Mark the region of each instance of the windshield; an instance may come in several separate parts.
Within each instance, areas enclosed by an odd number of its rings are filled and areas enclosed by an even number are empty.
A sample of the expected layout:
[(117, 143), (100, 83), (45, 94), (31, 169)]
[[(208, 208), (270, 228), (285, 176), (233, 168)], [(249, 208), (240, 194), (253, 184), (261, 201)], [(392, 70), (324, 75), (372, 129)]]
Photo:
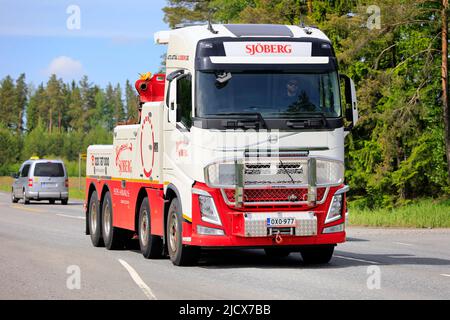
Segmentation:
[(197, 94), (196, 117), (220, 116), (232, 113), (258, 113), (266, 118), (288, 118), (312, 116), (341, 117), (341, 111), (338, 76), (336, 72), (332, 72), (320, 74), (292, 73), (263, 73), (235, 72), (229, 73), (197, 72)]

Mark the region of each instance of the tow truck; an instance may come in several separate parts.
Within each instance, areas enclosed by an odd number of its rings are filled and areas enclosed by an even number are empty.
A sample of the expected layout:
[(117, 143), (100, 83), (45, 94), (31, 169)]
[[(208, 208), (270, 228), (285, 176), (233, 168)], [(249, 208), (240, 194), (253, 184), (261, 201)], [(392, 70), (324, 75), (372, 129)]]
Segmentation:
[(328, 263), (337, 244), (344, 243), (347, 211), (346, 198), (349, 187), (344, 184), (344, 139), (358, 119), (355, 85), (349, 77), (339, 74), (337, 61), (330, 39), (318, 28), (283, 25), (209, 24), (200, 26), (190, 26), (155, 33), (155, 44), (167, 45), (166, 74), (145, 75), (135, 83), (140, 99), (139, 119), (138, 123), (115, 126), (113, 145), (94, 145), (88, 147), (85, 207), (86, 231), (95, 246), (104, 246), (108, 249), (122, 248), (133, 237), (138, 238), (141, 252), (145, 258), (158, 258), (168, 255), (173, 264), (181, 266), (195, 264), (202, 249), (247, 248), (261, 248), (271, 257), (283, 257), (298, 251), (307, 264)]

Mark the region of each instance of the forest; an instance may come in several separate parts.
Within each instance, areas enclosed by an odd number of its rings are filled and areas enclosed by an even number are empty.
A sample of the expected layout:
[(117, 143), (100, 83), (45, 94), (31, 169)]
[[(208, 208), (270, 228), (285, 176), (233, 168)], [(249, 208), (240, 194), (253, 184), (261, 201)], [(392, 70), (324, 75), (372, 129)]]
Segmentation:
[[(360, 120), (346, 140), (346, 183), (350, 185), (352, 200), (360, 206), (369, 208), (397, 206), (419, 198), (448, 198), (450, 191), (450, 135), (449, 131), (447, 51), (448, 37), (448, 0), (373, 0), (369, 1), (355, 0), (229, 0), (191, 1), (169, 0), (164, 10), (164, 20), (172, 28), (183, 23), (201, 23), (209, 20), (215, 23), (249, 23), (303, 25), (316, 26), (325, 32), (331, 40), (338, 58), (340, 71), (355, 80), (359, 105)], [(90, 82), (86, 75), (78, 82), (65, 83), (53, 75), (44, 83), (35, 86), (27, 84), (25, 73), (16, 79), (6, 76), (0, 83), (0, 175), (6, 175), (17, 169), (17, 164), (33, 155), (61, 157), (69, 161), (77, 160), (79, 152), (85, 152), (87, 145), (95, 143), (112, 143), (111, 131), (116, 124), (136, 117), (137, 103), (136, 92), (128, 80), (124, 89), (111, 83), (104, 89)]]

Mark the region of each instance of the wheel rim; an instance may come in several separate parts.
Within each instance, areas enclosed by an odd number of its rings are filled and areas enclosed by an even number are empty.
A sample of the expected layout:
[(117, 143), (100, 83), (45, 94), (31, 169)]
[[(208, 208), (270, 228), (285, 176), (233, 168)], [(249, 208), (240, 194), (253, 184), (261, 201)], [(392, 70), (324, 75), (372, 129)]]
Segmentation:
[(170, 226), (169, 231), (169, 241), (172, 252), (176, 252), (177, 250), (178, 237), (178, 233), (177, 222), (176, 213), (172, 213), (171, 218), (171, 220), (169, 226)]
[(105, 204), (104, 215), (104, 227), (105, 235), (107, 235), (107, 237), (110, 233), (111, 227), (111, 218), (110, 205), (108, 199)]
[(149, 228), (147, 212), (145, 209), (142, 214), (142, 217), (140, 225), (140, 237), (141, 241), (144, 246), (147, 246), (149, 237)]
[(94, 202), (91, 206), (90, 219), (90, 224), (92, 229), (92, 233), (95, 233), (97, 228), (97, 207), (95, 203)]

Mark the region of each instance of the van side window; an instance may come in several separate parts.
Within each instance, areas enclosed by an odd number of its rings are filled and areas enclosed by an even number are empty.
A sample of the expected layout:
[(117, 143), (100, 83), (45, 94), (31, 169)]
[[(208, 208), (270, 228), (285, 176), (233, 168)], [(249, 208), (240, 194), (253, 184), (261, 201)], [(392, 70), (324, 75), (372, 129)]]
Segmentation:
[(177, 81), (177, 108), (180, 108), (181, 122), (189, 129), (192, 125), (192, 79), (190, 75), (182, 78)]
[(26, 164), (28, 165), (25, 165), (22, 169), (20, 176), (21, 177), (28, 177), (30, 166), (30, 164)]

